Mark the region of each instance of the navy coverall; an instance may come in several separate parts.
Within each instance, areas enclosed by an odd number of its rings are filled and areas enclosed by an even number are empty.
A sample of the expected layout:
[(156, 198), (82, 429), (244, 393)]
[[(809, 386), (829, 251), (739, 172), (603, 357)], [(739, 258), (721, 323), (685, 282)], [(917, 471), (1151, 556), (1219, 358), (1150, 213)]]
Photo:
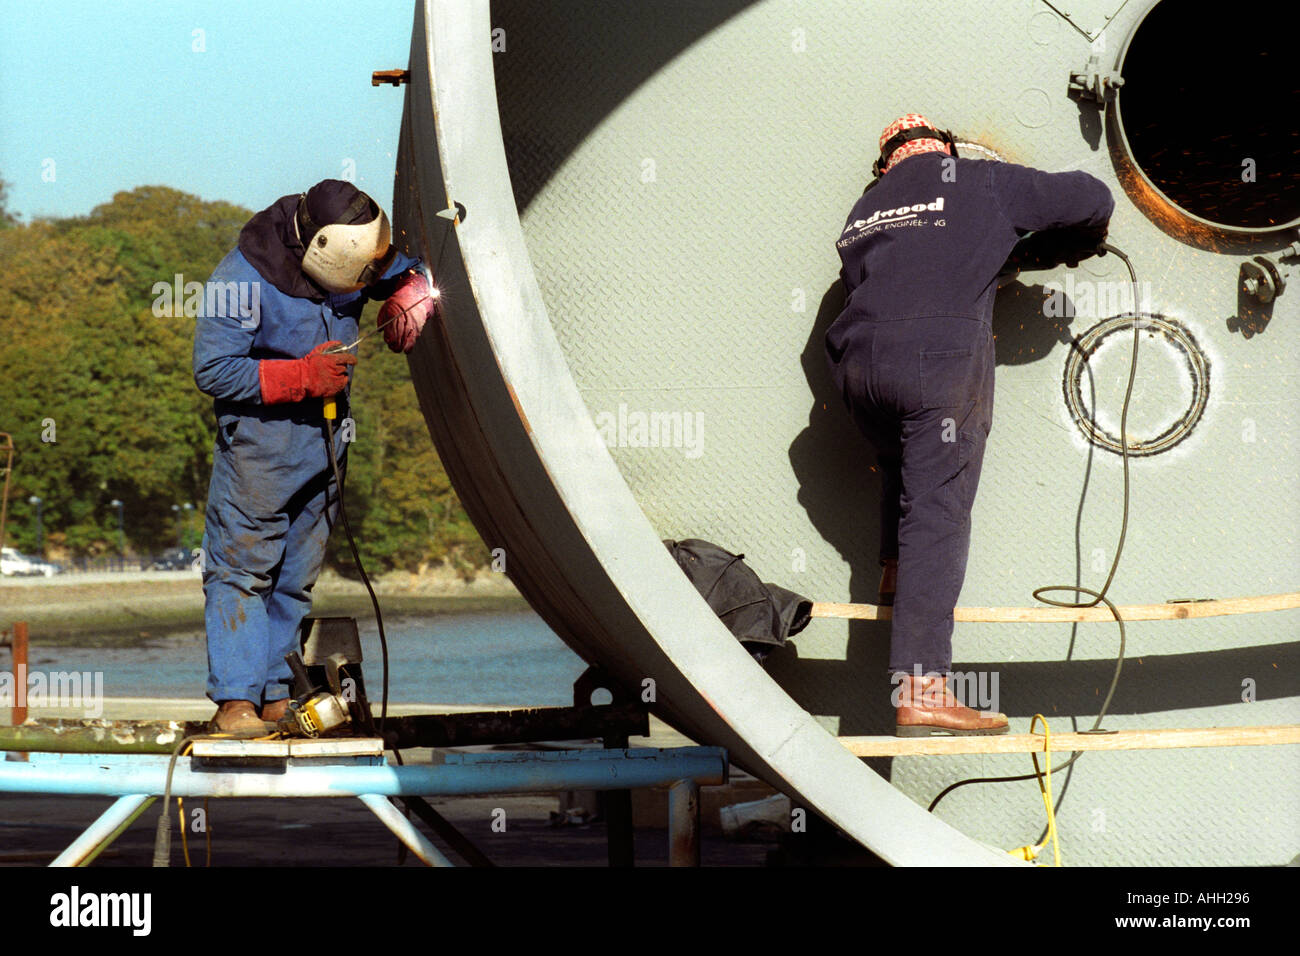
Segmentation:
[[(288, 295), (263, 278), (237, 247), (224, 258), (208, 281), (209, 303), (230, 301), (219, 292), (230, 283), (251, 283), (258, 296), (245, 293), (240, 302), (257, 301), (257, 315), (246, 315), (233, 308), (214, 309), (197, 319), (193, 356), (194, 378), (199, 389), (215, 399), (217, 430), (203, 544), (203, 576), (209, 671), (207, 694), (214, 701), (247, 700), (259, 705), (287, 697), (290, 672), (283, 657), (293, 650), (301, 622), (311, 608), (311, 590), (320, 571), (329, 530), (337, 514), (338, 497), (325, 441), (321, 398), (268, 406), (261, 402), (259, 360), (300, 358), (325, 341), (354, 342), (365, 299), (386, 282), (360, 292), (328, 296), (322, 303)], [(399, 253), (383, 278), (388, 280), (419, 262)], [(347, 445), (335, 434), (337, 456), (343, 472)], [(340, 421), (347, 415), (347, 393), (337, 398)]]
[(970, 541), (971, 516), (994, 402), (994, 352), (991, 322), (997, 275), (1024, 233), (1065, 227), (1106, 225), (1115, 205), (1103, 182), (1084, 172), (1048, 173), (1013, 164), (958, 158), (931, 151), (901, 160), (855, 203), (837, 245), (848, 302), (825, 336), (829, 370), (858, 427), (877, 448), (884, 479), (881, 509), (881, 559), (898, 557), (898, 575), (891, 636), (890, 671), (945, 673), (950, 670), (953, 611), (963, 583)]

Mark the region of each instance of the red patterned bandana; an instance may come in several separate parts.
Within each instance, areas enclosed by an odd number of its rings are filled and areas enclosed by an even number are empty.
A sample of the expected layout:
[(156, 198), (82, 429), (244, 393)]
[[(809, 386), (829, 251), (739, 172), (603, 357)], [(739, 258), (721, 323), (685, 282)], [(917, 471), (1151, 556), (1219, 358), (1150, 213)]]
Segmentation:
[[(947, 152), (947, 147), (942, 141), (932, 138), (924, 138), (906, 142), (894, 151), (882, 173), (886, 173), (899, 162), (909, 157), (928, 152)], [(886, 142), (897, 134), (906, 130), (922, 127), (936, 128), (923, 114), (909, 113), (893, 121), (882, 131), (879, 142), (879, 148), (883, 149)]]

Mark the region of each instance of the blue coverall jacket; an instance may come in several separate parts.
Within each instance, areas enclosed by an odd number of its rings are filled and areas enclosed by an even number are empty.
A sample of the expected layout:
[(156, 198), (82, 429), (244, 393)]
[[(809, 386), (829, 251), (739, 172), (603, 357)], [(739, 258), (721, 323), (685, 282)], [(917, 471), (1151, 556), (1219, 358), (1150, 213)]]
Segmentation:
[(828, 369), (860, 429), (877, 446), (883, 477), (881, 512), (881, 557), (899, 559), (889, 667), (896, 672), (946, 673), (950, 668), (953, 611), (964, 580), (971, 533), (971, 513), (993, 416), (994, 354), (991, 324), (997, 276), (1018, 240), (1027, 233), (1069, 227), (1101, 227), (1107, 223), (1115, 205), (1105, 183), (1084, 172), (1049, 173), (1014, 164), (959, 158), (932, 151), (901, 160), (855, 203), (837, 243), (848, 303), (826, 334)]
[[(193, 356), (194, 379), (199, 389), (215, 399), (217, 430), (203, 544), (203, 578), (209, 671), (207, 694), (213, 701), (246, 700), (258, 705), (287, 697), (290, 673), (283, 657), (294, 649), (300, 625), (311, 606), (311, 592), (322, 565), (326, 543), (339, 503), (326, 443), (321, 399), (270, 405), (261, 403), (259, 360), (300, 358), (326, 341), (354, 342), (358, 335), (358, 321), (366, 299), (382, 285), (318, 302), (287, 295), (263, 278), (237, 247), (224, 258), (207, 282), (204, 313), (197, 319)], [(391, 278), (418, 262), (399, 253), (383, 279)], [(346, 459), (346, 444), (335, 437), (341, 472)], [(347, 391), (338, 398), (340, 421), (347, 415)], [(254, 314), (244, 314), (231, 303), (257, 304)]]

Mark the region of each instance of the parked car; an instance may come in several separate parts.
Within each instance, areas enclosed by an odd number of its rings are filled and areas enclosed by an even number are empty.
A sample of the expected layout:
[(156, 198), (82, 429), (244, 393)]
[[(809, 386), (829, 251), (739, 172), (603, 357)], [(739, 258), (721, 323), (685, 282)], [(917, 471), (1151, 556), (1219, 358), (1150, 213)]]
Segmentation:
[(194, 565), (195, 557), (190, 550), (182, 548), (172, 548), (158, 556), (141, 562), (141, 570), (167, 571), (180, 570), (191, 570)]
[(44, 576), (49, 577), (61, 572), (63, 568), (59, 565), (33, 556), (26, 555), (10, 547), (5, 547), (0, 554), (0, 574), (7, 576)]
[(0, 574), (7, 576), (19, 576), (31, 573), (30, 568), (30, 562), (14, 548), (6, 547), (0, 550)]

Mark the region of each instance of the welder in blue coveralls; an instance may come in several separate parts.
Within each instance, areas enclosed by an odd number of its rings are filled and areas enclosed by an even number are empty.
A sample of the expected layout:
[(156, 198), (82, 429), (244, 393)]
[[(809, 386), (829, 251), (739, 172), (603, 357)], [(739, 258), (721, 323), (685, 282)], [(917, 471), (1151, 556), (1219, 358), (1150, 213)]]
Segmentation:
[[(436, 307), (437, 292), (421, 263), (394, 250), (387, 217), (374, 201), (349, 183), (327, 179), (303, 194), (283, 197), (245, 224), (236, 246), (211, 275), (195, 333), (193, 368), (197, 387), (215, 399), (217, 430), (203, 544), (203, 578), (209, 670), (207, 694), (219, 706), (210, 729), (239, 736), (260, 736), (285, 713), (290, 673), (283, 657), (294, 649), (302, 620), (308, 612), (339, 498), (325, 438), (322, 400), (337, 396), (339, 419), (346, 417), (350, 370), (357, 358), (345, 347), (357, 340), (359, 316), (367, 299), (387, 299), (378, 317), (390, 350), (408, 352)], [(347, 442), (335, 443), (341, 472), (345, 464)]]
[(980, 713), (959, 703), (948, 684), (955, 606), (965, 577), (974, 502), (992, 413), (994, 392), (994, 352), (991, 322), (997, 279), (1018, 241), (1032, 231), (1039, 256), (1051, 250), (1054, 261), (1076, 261), (1096, 252), (1115, 205), (1105, 184), (1085, 172), (1048, 173), (1018, 165), (957, 157), (952, 137), (919, 114), (906, 114), (882, 131), (875, 180), (853, 207), (837, 244), (848, 302), (825, 336), (829, 370), (858, 427), (877, 448), (883, 477), (880, 602), (893, 604), (890, 661), (898, 736), (1006, 733), (1005, 715)]

